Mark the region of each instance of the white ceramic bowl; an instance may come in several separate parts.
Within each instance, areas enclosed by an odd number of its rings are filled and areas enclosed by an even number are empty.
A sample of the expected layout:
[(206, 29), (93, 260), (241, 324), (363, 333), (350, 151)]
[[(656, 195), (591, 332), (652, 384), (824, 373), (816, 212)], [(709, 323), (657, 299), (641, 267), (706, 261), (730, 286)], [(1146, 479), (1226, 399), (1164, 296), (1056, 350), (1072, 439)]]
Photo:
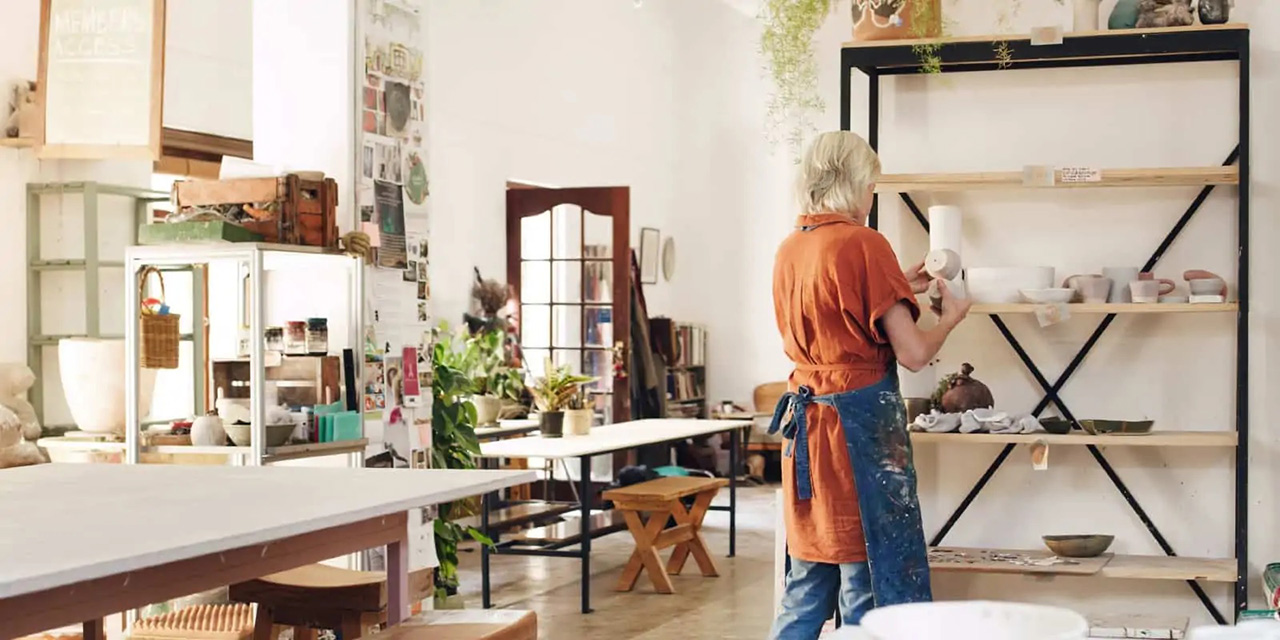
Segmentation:
[(1024, 300), (1030, 303), (1047, 304), (1066, 303), (1070, 302), (1076, 292), (1074, 288), (1048, 288), (1044, 289), (1023, 289), (1019, 291)]
[(874, 609), (863, 618), (861, 625), (864, 632), (873, 640), (1078, 640), (1088, 638), (1088, 621), (1078, 613), (1064, 608), (1018, 603), (979, 601), (957, 601), (908, 604)]
[(1221, 294), (1225, 284), (1223, 280), (1219, 278), (1209, 278), (1205, 279), (1193, 279), (1188, 282), (1189, 288), (1192, 295), (1217, 295)]
[(966, 285), (969, 297), (976, 303), (1017, 303), (1022, 301), (1020, 290), (1050, 289), (1054, 287), (1054, 267), (973, 267), (965, 270)]

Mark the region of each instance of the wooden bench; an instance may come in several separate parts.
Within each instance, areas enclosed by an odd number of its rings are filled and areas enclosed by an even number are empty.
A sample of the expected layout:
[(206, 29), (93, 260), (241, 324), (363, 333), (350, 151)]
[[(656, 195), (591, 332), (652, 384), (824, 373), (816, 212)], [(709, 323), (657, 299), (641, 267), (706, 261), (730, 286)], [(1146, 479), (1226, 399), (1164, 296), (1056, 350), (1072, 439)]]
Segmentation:
[(428, 611), (415, 616), (373, 637), (372, 640), (537, 640), (538, 635), (536, 614), (532, 611), (508, 610), (458, 610), (454, 611)]
[[(262, 639), (273, 625), (293, 626), (295, 640), (314, 640), (316, 629), (329, 629), (341, 632), (343, 640), (353, 640), (362, 636), (369, 629), (385, 622), (387, 602), (386, 573), (354, 571), (322, 564), (312, 564), (232, 585), (229, 591), (231, 601), (259, 604), (256, 618), (257, 638)], [(409, 602), (418, 602), (430, 597), (433, 590), (431, 568), (409, 572)]]
[[(685, 477), (665, 477), (604, 492), (603, 499), (613, 501), (615, 509), (622, 512), (636, 545), (615, 589), (619, 591), (633, 590), (642, 569), (646, 570), (658, 593), (670, 594), (675, 592), (669, 575), (680, 573), (689, 556), (693, 555), (703, 575), (711, 578), (719, 575), (700, 533), (702, 522), (713, 499), (720, 488), (729, 484), (726, 478)], [(671, 546), (676, 547), (665, 567), (657, 552)], [(686, 509), (682, 497), (696, 496), (692, 509)], [(666, 526), (673, 517), (676, 523), (672, 528)], [(642, 521), (640, 513), (648, 513), (648, 520)]]

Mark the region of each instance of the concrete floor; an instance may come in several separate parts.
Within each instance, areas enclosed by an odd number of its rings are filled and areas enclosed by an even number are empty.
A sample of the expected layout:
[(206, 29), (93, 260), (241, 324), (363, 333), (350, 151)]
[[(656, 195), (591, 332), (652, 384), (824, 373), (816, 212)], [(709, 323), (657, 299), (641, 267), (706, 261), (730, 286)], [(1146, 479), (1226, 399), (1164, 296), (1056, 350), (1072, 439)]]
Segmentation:
[[(624, 531), (593, 540), (591, 598), (594, 613), (586, 615), (579, 613), (581, 563), (575, 559), (496, 556), (491, 563), (495, 607), (537, 611), (541, 638), (608, 638), (612, 640), (653, 640), (675, 638), (761, 639), (767, 635), (773, 616), (775, 487), (738, 489), (737, 557), (728, 559), (728, 513), (711, 511), (704, 522), (704, 535), (721, 576), (704, 579), (691, 559), (681, 576), (672, 576), (676, 594), (657, 595), (644, 575), (633, 592), (617, 593), (613, 588), (634, 546), (630, 534)], [(462, 553), (460, 570), (461, 588), (469, 608), (480, 608), (479, 552)], [(716, 503), (728, 503), (724, 493)]]

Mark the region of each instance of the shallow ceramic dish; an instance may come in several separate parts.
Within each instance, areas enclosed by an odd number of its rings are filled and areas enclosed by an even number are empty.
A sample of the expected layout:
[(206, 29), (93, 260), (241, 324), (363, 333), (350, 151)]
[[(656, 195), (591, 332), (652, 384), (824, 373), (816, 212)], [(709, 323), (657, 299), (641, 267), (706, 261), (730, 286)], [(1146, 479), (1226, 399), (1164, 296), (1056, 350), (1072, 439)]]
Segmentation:
[(1024, 289), (1033, 290), (1054, 288), (1054, 268), (1047, 266), (1042, 267), (972, 267), (965, 270), (965, 278), (968, 295), (976, 303), (1017, 303), (1022, 301), (1020, 290)]
[[(273, 425), (267, 425), (265, 430), (266, 434), (266, 447), (272, 447), (282, 446), (288, 442), (297, 425), (290, 423), (284, 423)], [(251, 446), (251, 437), (250, 432), (251, 424), (224, 424), (224, 428), (228, 436), (235, 445), (245, 447)]]
[(1074, 288), (1047, 288), (1043, 289), (1023, 289), (1019, 291), (1024, 300), (1030, 303), (1045, 304), (1050, 304), (1069, 303), (1074, 296), (1076, 292)]
[(1050, 535), (1042, 536), (1045, 545), (1055, 554), (1062, 557), (1085, 558), (1097, 557), (1106, 551), (1114, 540), (1114, 535), (1092, 534), (1086, 535)]
[(1043, 418), (1038, 421), (1047, 433), (1059, 435), (1064, 435), (1069, 433), (1072, 428), (1072, 423), (1064, 418)]
[(1080, 424), (1085, 431), (1092, 435), (1146, 435), (1151, 432), (1154, 422), (1150, 420), (1131, 421), (1113, 420), (1098, 420), (1081, 420)]

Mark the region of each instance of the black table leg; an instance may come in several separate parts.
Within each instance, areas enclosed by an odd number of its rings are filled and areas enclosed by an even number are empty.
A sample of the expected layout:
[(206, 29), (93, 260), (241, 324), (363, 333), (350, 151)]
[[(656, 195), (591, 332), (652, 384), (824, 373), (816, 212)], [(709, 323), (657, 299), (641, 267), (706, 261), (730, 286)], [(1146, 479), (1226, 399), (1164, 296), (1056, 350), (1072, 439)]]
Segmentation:
[[(488, 545), (481, 543), (482, 594), (482, 608), (487, 609), (492, 607), (491, 594), (490, 567), (490, 549)], [(489, 513), (492, 506), (492, 497), (495, 493), (484, 493), (481, 499), (481, 531), (486, 538), (492, 540), (489, 523)], [(496, 465), (488, 459), (482, 458), (480, 462), (481, 468), (490, 468)]]
[(590, 520), (591, 516), (591, 456), (580, 457), (580, 484), (579, 495), (581, 510), (581, 519), (580, 528), (581, 542), (580, 546), (581, 556), (581, 610), (584, 614), (591, 613), (590, 600), (590, 579), (591, 575), (590, 566), (591, 532)]
[(730, 433), (731, 444), (730, 453), (730, 463), (731, 471), (729, 481), (730, 504), (729, 515), (730, 522), (729, 529), (729, 552), (728, 557), (734, 557), (736, 553), (736, 494), (737, 478), (740, 472), (739, 466), (741, 429), (735, 428)]

